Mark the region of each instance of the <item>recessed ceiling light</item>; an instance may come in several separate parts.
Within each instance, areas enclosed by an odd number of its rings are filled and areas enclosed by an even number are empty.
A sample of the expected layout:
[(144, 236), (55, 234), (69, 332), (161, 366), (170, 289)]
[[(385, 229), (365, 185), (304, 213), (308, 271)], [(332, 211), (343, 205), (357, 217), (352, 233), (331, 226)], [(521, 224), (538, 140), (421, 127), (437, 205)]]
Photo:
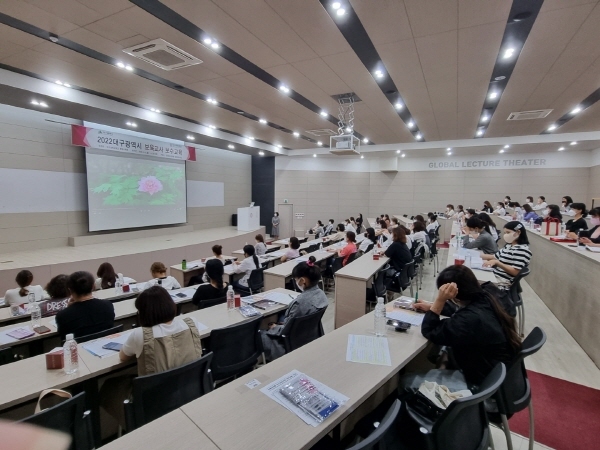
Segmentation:
[(264, 156), (265, 153), (263, 151), (259, 151), (259, 155), (262, 156)]
[(117, 67), (122, 68), (122, 69), (125, 68), (125, 64), (121, 62), (118, 62), (116, 63)]
[(507, 144), (506, 146), (505, 144), (503, 148), (506, 149), (510, 148), (510, 145)]
[(220, 48), (220, 46), (217, 42), (213, 42), (210, 44), (211, 48), (215, 49), (215, 50)]
[(228, 147), (230, 149), (235, 149), (235, 146), (231, 144), (229, 144)]
[(571, 112), (571, 114), (576, 114), (580, 112), (581, 112), (582, 108), (579, 106), (575, 107)]
[(513, 48), (508, 48), (504, 51), (503, 58), (503, 59), (507, 59), (513, 56), (515, 49)]
[(322, 110), (319, 114), (323, 117), (327, 117), (328, 115), (328, 113), (327, 112), (323, 110), (323, 112)]
[(39, 104), (39, 106), (46, 108), (48, 107), (48, 104), (46, 102), (42, 101), (40, 101)]
[(490, 117), (487, 115), (485, 115), (481, 117), (481, 122), (485, 122), (484, 123), (488, 121)]
[(317, 144), (318, 146), (322, 146), (324, 144), (320, 141), (318, 141)]
[(126, 65), (125, 68), (127, 71), (133, 71), (133, 67), (130, 65)]
[(277, 144), (276, 147), (280, 149), (283, 148), (281, 144)]
[(556, 124), (552, 124), (552, 125), (548, 127), (548, 131), (552, 131), (556, 129), (557, 127), (557, 125)]
[(560, 151), (566, 150), (565, 149), (565, 147), (561, 147), (557, 150)]
[(299, 137), (300, 135), (301, 134), (297, 132), (293, 132), (294, 137)]
[(447, 155), (450, 156), (452, 155), (452, 152), (448, 152)]
[(332, 8), (335, 10), (339, 9), (341, 7), (341, 3), (339, 2), (335, 2), (332, 4)]
[(348, 133), (351, 133), (352, 132), (352, 128), (350, 127), (346, 127), (345, 131)]
[(415, 136), (416, 140), (420, 140), (422, 139), (422, 135), (421, 133), (417, 133)]
[(267, 120), (261, 118), (260, 120), (259, 118), (259, 122), (262, 124), (267, 124)]
[(345, 9), (341, 8), (339, 8), (338, 10), (337, 8), (336, 14), (339, 16), (343, 16), (345, 13)]
[(186, 139), (191, 140), (195, 140), (194, 136), (188, 135), (187, 134)]
[(504, 149), (500, 149), (499, 152), (500, 153), (504, 153), (505, 150)]
[(403, 158), (407, 155), (404, 153), (402, 153), (401, 156)]
[(483, 130), (478, 130), (476, 134), (478, 136), (482, 136), (484, 132)]
[(151, 111), (157, 113), (161, 113), (161, 111), (159, 109), (151, 108)]
[(403, 108), (403, 104), (400, 102), (396, 102), (394, 106), (397, 110), (401, 110)]
[(31, 103), (32, 104), (38, 106), (41, 104), (36, 100), (32, 100)]
[(374, 72), (374, 76), (377, 78), (383, 78), (384, 74), (381, 70), (377, 70)]
[(495, 77), (494, 80), (497, 81), (501, 81), (507, 78), (505, 77), (507, 76), (497, 76), (499, 77)]
[(71, 85), (68, 83), (63, 83), (63, 86), (69, 88), (71, 88)]
[(369, 141), (369, 139), (367, 138), (363, 138), (363, 143), (367, 144)]
[(415, 124), (414, 125), (414, 121), (410, 120), (407, 124), (407, 127), (411, 129), (413, 128)]
[(209, 128), (212, 129), (216, 129), (217, 127), (213, 125), (209, 125)]
[(397, 150), (396, 153), (399, 154), (401, 153), (401, 150)]
[(290, 90), (287, 86), (283, 85), (282, 84), (279, 88), (282, 92), (287, 93), (291, 92), (290, 91)]
[(569, 144), (572, 146), (577, 145), (577, 141), (573, 141)]
[(137, 126), (138, 125), (134, 122), (127, 122), (126, 124), (131, 127), (136, 128)]
[(364, 159), (364, 155), (361, 155), (360, 158), (363, 159)]
[(489, 99), (496, 99), (498, 97), (498, 93), (496, 92), (491, 92), (489, 95)]
[(255, 138), (251, 136), (248, 136), (247, 139), (252, 141), (256, 139)]
[[(218, 102), (214, 99), (209, 97), (206, 101), (214, 105), (217, 105)], [(244, 113), (242, 112), (241, 112), (242, 114)]]
[(203, 42), (208, 45), (210, 45), (212, 43), (212, 39), (208, 37), (207, 37), (203, 39)]
[(317, 154), (313, 154), (313, 157), (316, 158), (317, 156)]
[(63, 84), (63, 82), (59, 80), (56, 80), (55, 83), (62, 86)]
[(446, 148), (446, 151), (451, 151), (452, 149), (453, 148), (450, 147)]

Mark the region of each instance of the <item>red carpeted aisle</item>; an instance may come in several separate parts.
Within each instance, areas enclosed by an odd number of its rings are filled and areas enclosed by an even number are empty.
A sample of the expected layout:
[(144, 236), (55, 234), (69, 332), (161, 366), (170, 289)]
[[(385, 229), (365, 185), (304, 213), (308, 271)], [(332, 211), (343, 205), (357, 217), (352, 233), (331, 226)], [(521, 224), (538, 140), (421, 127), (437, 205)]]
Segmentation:
[[(533, 398), (535, 425), (535, 441), (557, 450), (585, 450), (600, 449), (600, 390), (594, 389), (531, 371), (527, 371), (531, 385)], [(528, 410), (524, 410), (512, 417), (509, 422), (511, 431), (529, 438), (529, 427)]]

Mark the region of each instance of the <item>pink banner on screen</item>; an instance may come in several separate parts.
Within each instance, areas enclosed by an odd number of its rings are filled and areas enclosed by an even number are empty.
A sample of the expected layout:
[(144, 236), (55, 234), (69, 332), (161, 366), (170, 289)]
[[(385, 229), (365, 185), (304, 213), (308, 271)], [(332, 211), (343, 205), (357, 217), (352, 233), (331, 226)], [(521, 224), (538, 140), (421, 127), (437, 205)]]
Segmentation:
[(167, 159), (196, 161), (196, 155), (195, 148), (179, 144), (124, 134), (76, 125), (72, 125), (72, 144), (80, 146), (125, 153), (157, 157)]

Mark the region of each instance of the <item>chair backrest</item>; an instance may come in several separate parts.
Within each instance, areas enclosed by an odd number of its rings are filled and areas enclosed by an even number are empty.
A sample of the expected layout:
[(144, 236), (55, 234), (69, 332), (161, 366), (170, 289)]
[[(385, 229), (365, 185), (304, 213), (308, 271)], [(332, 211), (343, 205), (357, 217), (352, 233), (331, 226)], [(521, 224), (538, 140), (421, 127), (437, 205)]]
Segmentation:
[(431, 435), (431, 440), (436, 450), (473, 450), (486, 449), (489, 438), (489, 425), (484, 402), (496, 392), (505, 379), (506, 373), (506, 368), (503, 363), (499, 363), (488, 375), (481, 384), (478, 392), (469, 397), (454, 400), (433, 425)]
[(132, 394), (133, 400), (125, 400), (124, 405), (127, 430), (130, 431), (140, 427), (198, 398), (212, 390), (212, 382), (209, 369), (213, 354), (209, 352), (201, 358), (179, 367), (167, 371), (135, 378), (132, 384)]
[(11, 347), (7, 347), (9, 348), (0, 349), (0, 366), (13, 362), (16, 360), (14, 351)]
[(386, 291), (385, 279), (386, 277), (386, 272), (389, 268), (389, 265), (379, 271), (375, 276), (372, 287), (374, 291), (375, 300), (379, 297), (385, 297)]
[(334, 274), (343, 267), (343, 258), (341, 257), (335, 257), (333, 263), (331, 267), (331, 272)]
[(521, 300), (519, 295), (522, 291), (521, 287), (520, 282), (524, 277), (528, 276), (531, 272), (529, 266), (524, 266), (526, 267), (521, 268), (518, 274), (514, 278), (512, 284), (510, 288), (510, 295), (512, 299), (514, 304), (520, 304)]
[(351, 253), (348, 257), (346, 264), (347, 265), (354, 261), (356, 259), (357, 255), (356, 251), (355, 253)]
[(258, 291), (264, 287), (264, 272), (265, 268), (259, 268), (252, 271), (248, 280), (248, 287), (253, 291)]
[(547, 337), (544, 331), (540, 328), (536, 326), (523, 341), (521, 350), (507, 368), (506, 378), (494, 396), (496, 401), (499, 413), (511, 415), (526, 408), (529, 404), (531, 397), (531, 391), (524, 363), (525, 358), (537, 352), (543, 346), (546, 341)]
[(317, 251), (319, 248), (319, 244), (311, 244), (306, 250), (307, 253), (311, 253)]
[(63, 432), (71, 436), (72, 442), (69, 448), (72, 450), (90, 450), (94, 448), (91, 425), (90, 412), (85, 410), (85, 391), (71, 398), (20, 421), (21, 422), (30, 424)]
[(415, 276), (415, 260), (412, 260), (404, 265), (399, 275), (399, 284), (401, 289), (403, 290), (410, 286), (412, 278)]
[(284, 340), (284, 345), (286, 349), (286, 354), (324, 335), (324, 332), (321, 321), (326, 309), (326, 307), (304, 316), (291, 318), (286, 324), (281, 333)]
[(206, 300), (201, 301), (198, 305), (198, 309), (203, 309), (221, 304), (225, 304), (227, 300), (225, 296), (217, 298)]
[(400, 412), (401, 402), (396, 399), (388, 410), (376, 429), (365, 439), (357, 444), (347, 449), (348, 450), (383, 450), (386, 448), (381, 441), (383, 441), (388, 433), (393, 432), (393, 427)]
[(375, 244), (376, 243), (371, 243), (366, 249), (364, 253), (366, 253), (370, 252), (373, 248)]
[(80, 337), (76, 337), (75, 340), (78, 344), (84, 343), (89, 341), (101, 338), (117, 333), (121, 332), (123, 328), (123, 323), (114, 327), (95, 333)]
[(228, 378), (238, 374), (252, 367), (263, 352), (262, 338), (260, 337), (259, 328), (262, 321), (262, 315), (250, 320), (223, 328), (212, 330), (209, 342), (209, 348), (213, 353), (213, 357), (211, 365), (212, 375), (215, 380), (220, 380)]

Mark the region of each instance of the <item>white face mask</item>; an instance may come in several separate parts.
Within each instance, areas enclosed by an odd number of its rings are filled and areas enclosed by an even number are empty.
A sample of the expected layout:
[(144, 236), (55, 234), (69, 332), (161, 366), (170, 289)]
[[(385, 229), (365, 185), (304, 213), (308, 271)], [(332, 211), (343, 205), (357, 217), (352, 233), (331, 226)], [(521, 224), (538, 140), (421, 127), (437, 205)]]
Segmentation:
[(514, 233), (510, 233), (504, 234), (503, 238), (506, 243), (511, 244), (518, 238), (518, 234)]
[(302, 286), (297, 282), (300, 280), (295, 280), (295, 283), (299, 290), (302, 292), (304, 291), (304, 286)]

